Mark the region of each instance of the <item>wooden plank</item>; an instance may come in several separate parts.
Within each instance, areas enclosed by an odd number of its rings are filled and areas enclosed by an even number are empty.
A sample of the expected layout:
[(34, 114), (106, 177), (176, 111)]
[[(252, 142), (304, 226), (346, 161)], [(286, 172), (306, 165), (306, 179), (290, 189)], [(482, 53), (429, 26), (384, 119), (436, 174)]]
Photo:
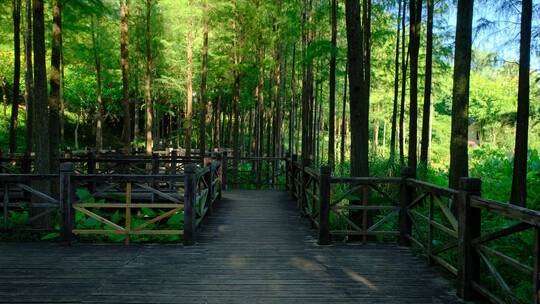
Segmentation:
[[(162, 209), (179, 208), (183, 208), (184, 204), (162, 203), (131, 203), (131, 209), (148, 208)], [(126, 203), (102, 203), (104, 204), (96, 203), (78, 203), (73, 205), (74, 207), (89, 208), (94, 208), (117, 209), (115, 208), (121, 209), (126, 207)]]
[(483, 209), (506, 217), (512, 219), (527, 223), (540, 228), (540, 211), (525, 208), (514, 205), (502, 203), (496, 201), (483, 198), (476, 196), (471, 196), (471, 206), (477, 208)]
[(440, 196), (433, 194), (432, 196), (438, 204), (445, 217), (451, 225), (454, 230), (457, 231), (458, 229), (458, 221), (451, 211), (445, 204), (442, 200)]
[(15, 185), (18, 185), (16, 186), (40, 198), (41, 199), (48, 201), (50, 203), (57, 204), (59, 207), (59, 201), (53, 198), (46, 194), (36, 190), (24, 184), (20, 183), (19, 183)]
[(171, 216), (182, 210), (182, 208), (176, 208), (154, 218), (134, 228), (132, 231), (139, 231), (146, 227), (163, 219)]
[(125, 217), (126, 215), (125, 222), (125, 229), (127, 232), (125, 242), (126, 245), (130, 243), (131, 222), (131, 217), (132, 189), (132, 184), (127, 182), (126, 187), (126, 196)]
[(177, 199), (172, 196), (168, 194), (151, 187), (147, 186), (143, 184), (137, 183), (136, 186), (137, 186), (154, 194), (155, 194), (160, 197), (168, 200), (176, 204), (178, 204), (182, 203), (182, 201), (178, 199)]
[(96, 214), (91, 212), (85, 208), (77, 207), (74, 206), (73, 208), (78, 211), (90, 217), (95, 219), (104, 224), (110, 227), (120, 231), (126, 231), (126, 229), (102, 217)]

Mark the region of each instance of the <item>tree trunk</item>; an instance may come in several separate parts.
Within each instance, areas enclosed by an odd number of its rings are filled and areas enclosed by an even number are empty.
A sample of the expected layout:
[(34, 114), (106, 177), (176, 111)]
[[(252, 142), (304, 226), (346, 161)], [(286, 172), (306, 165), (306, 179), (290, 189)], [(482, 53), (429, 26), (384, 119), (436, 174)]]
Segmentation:
[(399, 142), (400, 162), (402, 166), (404, 164), (405, 134), (404, 121), (405, 117), (405, 102), (406, 94), (407, 76), (407, 72), (409, 56), (408, 46), (407, 49), (407, 53), (405, 47), (406, 43), (405, 28), (405, 23), (407, 7), (407, 2), (404, 0), (404, 4), (402, 10), (402, 73), (402, 83), (401, 98), (400, 109), (399, 132)]
[(355, 138), (351, 144), (351, 176), (369, 176), (368, 152), (369, 140), (369, 108), (368, 97), (366, 93), (369, 89), (366, 85), (365, 79), (364, 56), (364, 40), (362, 27), (360, 23), (360, 3), (356, 0), (346, 0), (346, 24), (347, 34), (349, 70), (350, 109), (351, 137)]
[(25, 47), (24, 51), (25, 61), (25, 92), (26, 114), (26, 144), (25, 153), (28, 157), (33, 149), (33, 125), (34, 119), (33, 115), (34, 99), (34, 94), (32, 52), (33, 48), (32, 47), (32, 0), (25, 0), (26, 9), (26, 14)]
[(13, 90), (12, 107), (10, 127), (10, 138), (9, 147), (10, 153), (16, 153), (17, 143), (16, 138), (17, 134), (18, 118), (18, 110), (19, 104), (21, 63), (20, 60), (21, 55), (20, 48), (20, 32), (21, 4), (21, 0), (13, 0), (13, 12), (12, 12), (14, 32), (14, 67)]
[(402, 0), (398, 0), (397, 28), (396, 42), (395, 57), (395, 66), (394, 89), (394, 98), (393, 103), (392, 122), (391, 128), (390, 149), (390, 162), (393, 163), (395, 158), (397, 128), (398, 94), (399, 96), (400, 62), (399, 58), (400, 50), (400, 40), (401, 22)]
[(50, 150), (50, 160), (52, 172), (57, 172), (59, 169), (59, 153), (60, 127), (59, 123), (60, 119), (60, 91), (61, 69), (61, 55), (62, 51), (61, 47), (62, 37), (62, 11), (61, 0), (53, 0), (53, 24), (51, 62), (50, 81), (49, 112), (50, 117), (49, 124)]
[(529, 77), (530, 65), (531, 37), (532, 9), (532, 0), (522, 0), (521, 30), (520, 49), (519, 84), (518, 93), (518, 100), (517, 121), (515, 143), (515, 151), (513, 172), (512, 187), (510, 202), (519, 206), (526, 207), (527, 201), (527, 174), (528, 138), (530, 79)]
[(430, 139), (431, 111), (431, 102), (432, 80), (432, 65), (433, 43), (433, 24), (434, 4), (434, 0), (427, 0), (427, 10), (428, 14), (427, 23), (426, 52), (426, 61), (425, 84), (423, 114), (421, 149), (421, 153), (420, 158), (421, 166), (424, 170), (427, 169), (428, 164)]
[(347, 134), (346, 129), (347, 121), (346, 116), (347, 94), (348, 69), (348, 61), (346, 64), (344, 79), (343, 96), (342, 114), (341, 129), (341, 147), (340, 151), (341, 155), (340, 154), (341, 170), (341, 175), (344, 175), (345, 152), (345, 146)]
[(452, 115), (450, 154), (449, 186), (454, 189), (458, 188), (460, 178), (468, 176), (468, 127), (469, 123), (468, 118), (470, 77), (471, 61), (472, 33), (473, 7), (473, 0), (458, 0), (456, 35), (453, 86)]
[(219, 94), (216, 102), (217, 104), (215, 109), (216, 115), (216, 119), (214, 129), (214, 145), (213, 143), (214, 148), (221, 148), (221, 140), (220, 142), (221, 134), (221, 126), (222, 104), (222, 94)]
[(153, 141), (153, 104), (151, 96), (151, 71), (152, 67), (151, 38), (150, 34), (151, 30), (150, 26), (151, 24), (151, 18), (152, 0), (146, 0), (146, 16), (145, 39), (145, 53), (146, 57), (145, 80), (145, 94), (146, 116), (146, 124), (145, 128), (146, 136), (146, 154), (150, 155), (153, 151), (154, 142)]
[(121, 59), (122, 81), (122, 95), (123, 121), (122, 142), (126, 148), (130, 146), (131, 136), (131, 118), (129, 96), (129, 0), (120, 0), (120, 10), (121, 20), (120, 29)]
[(206, 0), (204, 2), (204, 13), (203, 38), (202, 63), (201, 88), (201, 100), (200, 104), (199, 139), (199, 149), (202, 153), (206, 153), (206, 125), (207, 105), (208, 101), (207, 92), (207, 83), (208, 61), (208, 47), (209, 41), (208, 34), (209, 36), (208, 4)]
[[(33, 126), (36, 130), (33, 134), (33, 142), (35, 146), (34, 150), (36, 155), (35, 170), (36, 174), (47, 174), (51, 173), (50, 162), (50, 137), (48, 133), (49, 127), (49, 119), (47, 83), (46, 58), (45, 33), (43, 0), (33, 0), (33, 11), (34, 63), (34, 90), (35, 95), (33, 111)], [(47, 184), (42, 184), (41, 190), (48, 191), (49, 187)]]
[[(311, 62), (306, 62), (304, 66), (302, 86), (302, 149), (302, 158), (306, 161), (313, 161), (313, 138), (312, 134), (313, 110), (312, 89), (313, 83), (313, 68)], [(304, 0), (303, 24), (304, 26), (302, 33), (302, 42), (303, 58), (307, 58), (306, 54), (310, 44), (310, 35), (308, 25), (310, 18), (308, 18), (308, 12), (310, 9)]]
[(328, 162), (332, 171), (335, 166), (335, 112), (336, 78), (337, 33), (337, 0), (332, 0), (332, 5), (331, 12), (332, 10), (331, 31), (331, 43), (332, 47), (330, 63), (329, 105), (329, 132), (328, 139), (329, 137), (328, 150)]
[(101, 61), (100, 62), (96, 33), (96, 26), (95, 21), (93, 16), (92, 18), (92, 41), (93, 51), (95, 66), (97, 85), (97, 96), (96, 119), (96, 150), (99, 151), (103, 149), (103, 111), (102, 88)]
[(418, 125), (417, 127), (418, 109), (418, 67), (420, 42), (421, 22), (422, 4), (422, 0), (412, 0), (410, 4), (410, 16), (411, 20), (410, 29), (410, 96), (409, 119), (409, 134), (408, 157), (408, 166), (412, 168), (416, 171), (417, 165), (417, 133)]
[[(193, 22), (191, 17), (188, 22), (187, 47), (187, 74), (186, 76), (187, 80), (186, 84), (187, 84), (186, 94), (187, 94), (185, 125), (186, 136), (185, 139), (185, 154), (188, 158), (191, 154), (192, 134), (192, 127), (193, 105), (193, 85), (192, 81), (193, 73), (192, 69), (193, 61), (193, 39), (192, 32)], [(188, 5), (190, 6), (192, 5), (191, 0)]]

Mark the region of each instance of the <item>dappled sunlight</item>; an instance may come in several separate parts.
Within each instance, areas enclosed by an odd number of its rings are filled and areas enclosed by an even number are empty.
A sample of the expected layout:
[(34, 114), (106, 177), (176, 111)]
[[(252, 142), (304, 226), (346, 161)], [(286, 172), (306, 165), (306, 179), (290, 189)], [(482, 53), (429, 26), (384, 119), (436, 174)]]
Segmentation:
[(247, 263), (247, 262), (244, 256), (241, 256), (233, 254), (228, 257), (228, 263), (234, 268), (241, 269), (246, 267)]
[(362, 284), (369, 288), (371, 290), (375, 291), (379, 291), (379, 288), (370, 281), (370, 280), (363, 276), (347, 268), (342, 268), (343, 272), (352, 280)]
[(326, 267), (316, 262), (314, 262), (303, 257), (292, 257), (290, 260), (290, 265), (299, 269), (303, 271), (309, 272), (318, 271), (322, 271), (326, 269)]

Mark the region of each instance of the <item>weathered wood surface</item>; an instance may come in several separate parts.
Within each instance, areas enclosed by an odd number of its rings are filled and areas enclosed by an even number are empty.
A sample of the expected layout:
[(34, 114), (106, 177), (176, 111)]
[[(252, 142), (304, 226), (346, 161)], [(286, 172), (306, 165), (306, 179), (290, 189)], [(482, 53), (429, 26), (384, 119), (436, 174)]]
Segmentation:
[(284, 192), (262, 191), (235, 191), (225, 193), (223, 199), (216, 205), (213, 213), (198, 234), (196, 246), (155, 244), (151, 245), (105, 245), (77, 244), (71, 247), (50, 243), (0, 244), (0, 303), (249, 303), (459, 303), (454, 287), (434, 268), (428, 267), (425, 261), (414, 256), (408, 249), (390, 245), (345, 245), (317, 246), (315, 234), (301, 218), (295, 205)]

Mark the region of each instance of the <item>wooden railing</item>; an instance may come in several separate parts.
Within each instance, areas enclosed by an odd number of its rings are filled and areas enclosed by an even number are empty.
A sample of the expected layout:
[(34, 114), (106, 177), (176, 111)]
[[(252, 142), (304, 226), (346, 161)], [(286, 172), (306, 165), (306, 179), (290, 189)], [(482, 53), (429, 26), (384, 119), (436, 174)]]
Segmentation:
[[(75, 167), (75, 171), (81, 174), (174, 174), (183, 170), (184, 164), (193, 163), (202, 164), (204, 158), (200, 156), (192, 156), (188, 157), (179, 155), (178, 151), (173, 150), (169, 153), (160, 153), (156, 152), (151, 155), (139, 154), (99, 153), (92, 151), (76, 154), (66, 154), (58, 160), (61, 163), (73, 163)], [(5, 155), (0, 155), (0, 173), (23, 174), (30, 174), (34, 172), (33, 166), (35, 157), (23, 154)], [(218, 158), (220, 153), (215, 153), (211, 156)]]
[[(65, 242), (72, 242), (76, 236), (93, 235), (121, 235), (128, 244), (133, 236), (146, 235), (170, 235), (183, 236), (184, 244), (194, 244), (196, 237), (196, 230), (211, 211), (214, 203), (221, 198), (222, 182), (222, 166), (219, 160), (208, 158), (201, 164), (186, 164), (180, 175), (176, 170), (171, 174), (147, 174), (143, 175), (125, 174), (81, 174), (76, 171), (74, 163), (61, 163), (60, 175), (44, 175), (0, 174), (0, 183), (2, 190), (3, 230), (13, 231), (21, 227), (10, 227), (10, 209), (27, 212), (42, 207), (44, 211), (34, 215), (22, 225), (24, 230), (41, 231), (58, 231)], [(52, 213), (61, 218), (55, 225), (46, 227), (36, 227), (31, 223)], [(42, 184), (46, 184), (46, 189), (56, 189), (58, 195), (50, 196), (51, 191), (38, 190), (44, 188)], [(171, 223), (166, 229), (162, 228), (164, 222)], [(80, 223), (92, 223), (86, 225)]]
[(386, 241), (394, 239), (402, 246), (410, 246), (419, 254), (425, 256), (430, 264), (440, 265), (456, 277), (459, 296), (466, 300), (482, 298), (495, 303), (540, 303), (540, 212), (486, 199), (481, 197), (481, 180), (472, 178), (462, 178), (459, 189), (445, 188), (416, 179), (411, 169), (403, 170), (401, 177), (333, 177), (328, 166), (317, 169), (307, 166), (295, 157), (287, 160), (288, 189), (292, 197), (296, 199), (301, 212), (312, 222), (319, 234), (318, 243), (322, 245), (330, 244), (334, 241), (352, 239), (363, 241)]

